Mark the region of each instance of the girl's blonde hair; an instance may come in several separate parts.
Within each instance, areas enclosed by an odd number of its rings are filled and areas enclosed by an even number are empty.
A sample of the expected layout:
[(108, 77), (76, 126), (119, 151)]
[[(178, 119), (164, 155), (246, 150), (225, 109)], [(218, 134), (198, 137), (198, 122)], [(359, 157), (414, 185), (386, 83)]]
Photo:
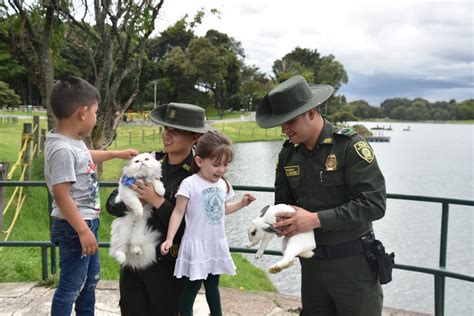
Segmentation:
[[(215, 159), (219, 162), (225, 162), (229, 163), (233, 160), (234, 156), (234, 150), (232, 145), (232, 141), (225, 135), (217, 131), (209, 131), (201, 136), (198, 141), (195, 148), (195, 156), (199, 156), (203, 159)], [(195, 174), (201, 169), (194, 161), (192, 169)]]

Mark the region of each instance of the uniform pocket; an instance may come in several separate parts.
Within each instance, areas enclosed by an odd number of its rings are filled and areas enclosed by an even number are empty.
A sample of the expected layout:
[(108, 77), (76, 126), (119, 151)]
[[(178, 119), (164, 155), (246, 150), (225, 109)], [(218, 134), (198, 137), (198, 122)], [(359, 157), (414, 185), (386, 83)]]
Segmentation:
[(344, 173), (341, 169), (336, 171), (321, 171), (321, 182), (323, 186), (327, 187), (344, 185), (345, 184)]
[(288, 181), (289, 184), (292, 189), (297, 189), (299, 186), (301, 182), (301, 180), (300, 176), (290, 176), (292, 177), (287, 177)]

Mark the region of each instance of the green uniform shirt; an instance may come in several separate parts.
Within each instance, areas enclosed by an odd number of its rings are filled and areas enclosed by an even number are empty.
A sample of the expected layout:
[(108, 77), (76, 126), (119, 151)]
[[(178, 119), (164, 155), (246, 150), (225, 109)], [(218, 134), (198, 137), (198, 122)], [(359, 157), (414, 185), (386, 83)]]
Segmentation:
[(379, 168), (372, 149), (365, 139), (351, 129), (337, 129), (324, 119), (324, 126), (316, 146), (310, 151), (303, 145), (295, 145), (289, 141), (285, 142), (279, 156), (278, 164), (276, 169), (275, 192), (275, 204), (281, 203), (299, 206), (311, 212), (318, 212), (322, 227), (314, 230), (317, 245), (334, 245), (357, 239), (372, 228), (372, 221), (382, 218), (385, 212), (386, 202), (386, 194), (384, 178)]

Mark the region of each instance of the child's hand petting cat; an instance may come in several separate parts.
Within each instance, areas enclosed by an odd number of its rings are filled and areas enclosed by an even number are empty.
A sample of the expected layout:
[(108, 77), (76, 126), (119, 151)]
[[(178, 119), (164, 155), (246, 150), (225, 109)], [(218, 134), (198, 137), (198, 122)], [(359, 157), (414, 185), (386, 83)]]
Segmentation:
[(243, 206), (247, 206), (252, 203), (252, 202), (256, 200), (256, 196), (250, 193), (246, 193), (242, 198), (241, 202)]
[(128, 149), (119, 151), (118, 150), (117, 157), (122, 159), (129, 160), (138, 155), (139, 153), (137, 150), (133, 149)]
[(142, 180), (137, 180), (135, 184), (130, 187), (136, 192), (137, 192), (138, 197), (142, 202), (144, 204), (149, 204), (156, 208), (158, 208), (163, 204), (164, 200), (164, 198), (156, 193), (155, 189), (152, 183), (150, 182), (146, 182)]
[(164, 255), (168, 254), (169, 250), (172, 246), (173, 244), (172, 240), (168, 240), (168, 239), (161, 244), (160, 249), (162, 255)]

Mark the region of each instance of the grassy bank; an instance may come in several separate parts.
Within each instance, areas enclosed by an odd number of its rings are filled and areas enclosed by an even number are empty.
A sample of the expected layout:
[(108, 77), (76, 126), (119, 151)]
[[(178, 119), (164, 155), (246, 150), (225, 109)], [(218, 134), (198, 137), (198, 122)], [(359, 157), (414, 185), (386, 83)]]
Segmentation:
[[(25, 203), (18, 216), (16, 223), (8, 240), (39, 241), (49, 240), (49, 220), (47, 195), (45, 188), (25, 188), (26, 196)], [(41, 257), (39, 248), (5, 248), (0, 248), (0, 282), (41, 281)], [(239, 254), (232, 254), (239, 273), (235, 276), (223, 276), (220, 283), (224, 287), (241, 288), (251, 291), (277, 291), (264, 272), (254, 266)], [(134, 147), (141, 151), (161, 150), (161, 143), (158, 126), (152, 126), (146, 127), (127, 125), (118, 129), (117, 145), (113, 144), (109, 149)], [(263, 140), (282, 139), (278, 132), (269, 130), (265, 137), (265, 130), (260, 129), (253, 123), (238, 123), (216, 125), (217, 129), (222, 130), (232, 138), (234, 142), (251, 141), (252, 127), (255, 140)], [(0, 161), (8, 161), (12, 163), (16, 161), (20, 147), (21, 132), (23, 120), (19, 120), (19, 124), (0, 125), (0, 136), (1, 144)], [(108, 249), (100, 249), (100, 254), (102, 266), (101, 278), (111, 280), (118, 279), (119, 266), (108, 254)], [(113, 160), (104, 164), (104, 172), (101, 180), (117, 181), (124, 162), (120, 160)], [(101, 226), (99, 232), (99, 241), (109, 241), (111, 223), (114, 218), (105, 211), (101, 215)], [(43, 173), (43, 158), (33, 162), (31, 173), (31, 180), (44, 180)], [(11, 205), (4, 217), (3, 231), (7, 229), (15, 216), (16, 205)], [(103, 188), (100, 192), (102, 203), (104, 203), (111, 189)], [(18, 170), (11, 180), (18, 180), (19, 172)], [(12, 193), (13, 188), (8, 188), (7, 197)], [(41, 121), (41, 128), (46, 128), (46, 122)], [(131, 144), (129, 144), (129, 133), (138, 137), (131, 137)], [(5, 239), (6, 234), (2, 232), (2, 240)], [(154, 129), (156, 138), (152, 139), (153, 133)], [(144, 143), (141, 139), (144, 134)]]

